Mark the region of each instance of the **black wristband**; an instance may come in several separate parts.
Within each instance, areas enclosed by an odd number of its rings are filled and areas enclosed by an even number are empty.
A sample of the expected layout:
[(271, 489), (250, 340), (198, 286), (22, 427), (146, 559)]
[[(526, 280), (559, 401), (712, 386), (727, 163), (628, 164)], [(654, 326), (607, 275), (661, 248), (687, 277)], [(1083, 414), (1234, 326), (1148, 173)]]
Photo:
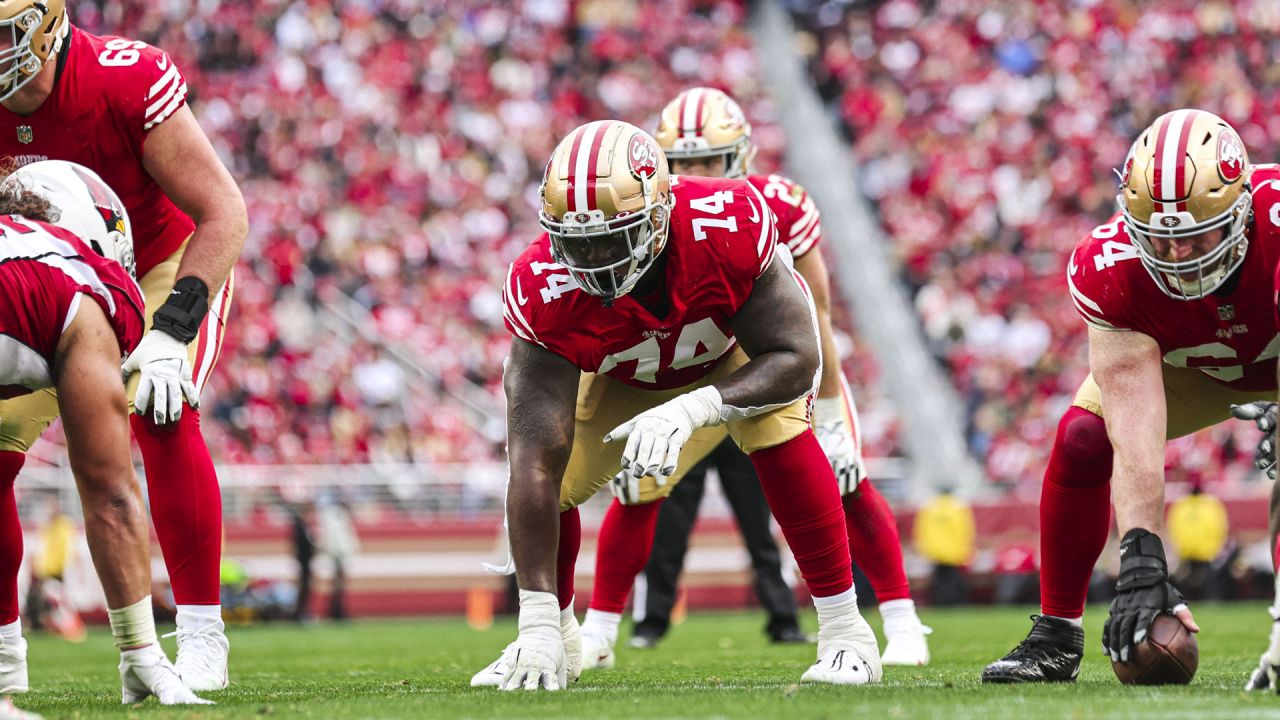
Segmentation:
[(165, 333), (185, 344), (189, 344), (197, 335), (200, 327), (208, 311), (208, 288), (205, 282), (195, 276), (185, 276), (176, 282), (165, 303), (158, 308), (154, 314), (152, 327)]
[(1122, 590), (1137, 587), (1149, 587), (1167, 580), (1167, 565), (1163, 545), (1159, 536), (1141, 528), (1134, 528), (1125, 534), (1120, 543), (1121, 561), (1117, 589)]

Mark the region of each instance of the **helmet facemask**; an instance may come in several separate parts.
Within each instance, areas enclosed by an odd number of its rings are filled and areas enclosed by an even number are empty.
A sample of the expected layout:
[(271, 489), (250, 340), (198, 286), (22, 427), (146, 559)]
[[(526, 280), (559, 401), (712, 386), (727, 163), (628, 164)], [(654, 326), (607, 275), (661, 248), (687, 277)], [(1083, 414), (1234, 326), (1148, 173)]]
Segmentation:
[[(10, 18), (0, 20), (0, 42), (3, 48), (0, 52), (0, 101), (10, 98), (38, 74), (46, 59), (39, 56), (34, 49), (39, 35), (45, 31), (46, 12), (41, 5), (35, 4)], [(49, 54), (55, 54), (61, 47), (66, 31), (67, 24), (64, 20), (55, 30), (56, 34)]]
[[(1126, 230), (1138, 252), (1140, 260), (1159, 288), (1167, 295), (1175, 299), (1188, 301), (1202, 299), (1221, 287), (1242, 264), (1248, 247), (1247, 228), (1252, 215), (1251, 204), (1252, 197), (1247, 188), (1227, 210), (1198, 224), (1187, 213), (1178, 213), (1182, 217), (1168, 226), (1160, 220), (1178, 216), (1154, 214), (1150, 224), (1141, 222), (1130, 212), (1121, 195), (1116, 198), (1124, 215)], [(1184, 239), (1194, 237), (1218, 229), (1224, 229), (1224, 236), (1217, 246), (1200, 257), (1183, 261), (1164, 260), (1158, 257), (1152, 238)]]
[(669, 196), (662, 201), (649, 204), (642, 212), (622, 213), (607, 221), (601, 211), (569, 212), (560, 223), (543, 213), (540, 223), (550, 236), (552, 259), (567, 269), (577, 286), (586, 293), (599, 297), (608, 305), (631, 291), (654, 263), (665, 243), (672, 200)]
[(669, 163), (676, 163), (703, 160), (720, 157), (724, 165), (721, 177), (739, 179), (746, 177), (750, 172), (750, 164), (756, 152), (755, 147), (751, 144), (749, 136), (744, 135), (731, 144), (724, 146), (710, 147), (704, 138), (677, 138), (673, 148), (664, 150)]

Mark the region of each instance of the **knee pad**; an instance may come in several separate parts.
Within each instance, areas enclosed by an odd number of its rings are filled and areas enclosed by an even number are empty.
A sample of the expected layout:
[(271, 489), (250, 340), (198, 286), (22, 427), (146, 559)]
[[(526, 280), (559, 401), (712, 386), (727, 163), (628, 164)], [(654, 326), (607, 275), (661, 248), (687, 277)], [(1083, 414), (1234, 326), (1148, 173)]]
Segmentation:
[(1094, 413), (1072, 405), (1059, 422), (1051, 463), (1061, 460), (1065, 463), (1064, 471), (1056, 479), (1058, 484), (1079, 487), (1095, 487), (1106, 484), (1109, 480), (1112, 468), (1113, 450), (1103, 418)]

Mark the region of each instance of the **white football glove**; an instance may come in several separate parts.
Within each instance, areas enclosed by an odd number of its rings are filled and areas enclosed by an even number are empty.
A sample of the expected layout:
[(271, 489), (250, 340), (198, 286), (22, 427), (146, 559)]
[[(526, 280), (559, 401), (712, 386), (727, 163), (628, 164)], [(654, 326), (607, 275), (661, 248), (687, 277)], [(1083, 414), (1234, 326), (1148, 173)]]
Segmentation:
[(1278, 404), (1273, 402), (1253, 402), (1240, 405), (1232, 404), (1231, 409), (1233, 416), (1239, 419), (1253, 421), (1258, 430), (1264, 434), (1257, 444), (1255, 455), (1255, 467), (1264, 472), (1270, 480), (1275, 480), (1277, 476), (1277, 457), (1273, 437), (1276, 428)]
[(511, 663), (499, 686), (503, 690), (535, 690), (542, 688), (553, 692), (567, 686), (567, 660), (561, 625), (561, 613), (556, 596), (552, 593), (520, 590), (519, 635), (508, 649), (511, 655)]
[(133, 399), (135, 412), (139, 415), (145, 415), (149, 406), (155, 423), (161, 425), (176, 422), (181, 417), (184, 398), (193, 409), (199, 408), (199, 396), (192, 377), (192, 369), (188, 359), (188, 346), (163, 331), (152, 330), (147, 333), (134, 351), (127, 358), (123, 364), (122, 369), (126, 379), (135, 372), (141, 373), (136, 393)]
[(680, 451), (696, 428), (722, 423), (722, 402), (719, 392), (711, 385), (682, 395), (638, 415), (610, 431), (604, 438), (605, 444), (626, 438), (627, 442), (621, 457), (622, 469), (610, 484), (611, 493), (623, 504), (638, 502), (640, 494), (640, 479), (652, 475), (660, 487), (665, 486), (677, 468)]
[(861, 452), (847, 419), (842, 397), (815, 399), (813, 424), (815, 436), (828, 460), (837, 479), (841, 495), (846, 495), (855, 491), (865, 475)]

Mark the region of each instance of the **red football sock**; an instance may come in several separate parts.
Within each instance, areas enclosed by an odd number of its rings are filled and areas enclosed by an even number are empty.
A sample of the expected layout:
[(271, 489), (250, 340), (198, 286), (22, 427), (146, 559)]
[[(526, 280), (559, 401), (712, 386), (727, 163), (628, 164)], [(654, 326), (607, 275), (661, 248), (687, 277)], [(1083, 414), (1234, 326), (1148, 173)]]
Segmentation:
[(887, 503), (870, 481), (863, 479), (855, 492), (844, 496), (843, 500), (850, 551), (853, 560), (867, 576), (879, 602), (911, 598), (911, 594), (906, 574), (897, 523)]
[(200, 431), (198, 411), (186, 406), (179, 421), (174, 426), (158, 426), (148, 417), (131, 415), (131, 424), (143, 457), (151, 514), (170, 579), (176, 603), (182, 605), (210, 605), (219, 603), (222, 526), (222, 507), (219, 487), (211, 457)]
[(15, 480), (25, 461), (25, 454), (20, 452), (2, 451), (0, 455), (0, 625), (9, 624), (19, 619), (18, 577), (23, 557), (23, 536), (16, 505), (14, 489)]
[(1074, 618), (1083, 616), (1089, 582), (1095, 565), (1105, 546), (1110, 522), (1110, 480), (1112, 469), (1113, 451), (1103, 419), (1092, 412), (1073, 406), (1067, 410), (1060, 422), (1043, 483), (1040, 509), (1041, 531), (1041, 602), (1043, 614), (1057, 617)]
[(645, 567), (651, 551), (661, 500), (645, 504), (626, 506), (614, 499), (605, 515), (598, 537), (596, 552), (595, 576), (590, 609), (621, 614), (636, 577)]
[(765, 496), (813, 596), (828, 597), (848, 591), (852, 586), (851, 562), (843, 508), (835, 477), (820, 445), (809, 429), (799, 436), (779, 445), (754, 452), (749, 456), (760, 479)]
[(579, 509), (575, 507), (560, 513), (560, 531), (557, 555), (557, 595), (561, 610), (567, 609), (574, 600), (574, 580), (576, 563), (581, 543), (581, 523)]
[(1280, 535), (1277, 535), (1273, 540), (1273, 569), (1280, 568), (1280, 543)]

